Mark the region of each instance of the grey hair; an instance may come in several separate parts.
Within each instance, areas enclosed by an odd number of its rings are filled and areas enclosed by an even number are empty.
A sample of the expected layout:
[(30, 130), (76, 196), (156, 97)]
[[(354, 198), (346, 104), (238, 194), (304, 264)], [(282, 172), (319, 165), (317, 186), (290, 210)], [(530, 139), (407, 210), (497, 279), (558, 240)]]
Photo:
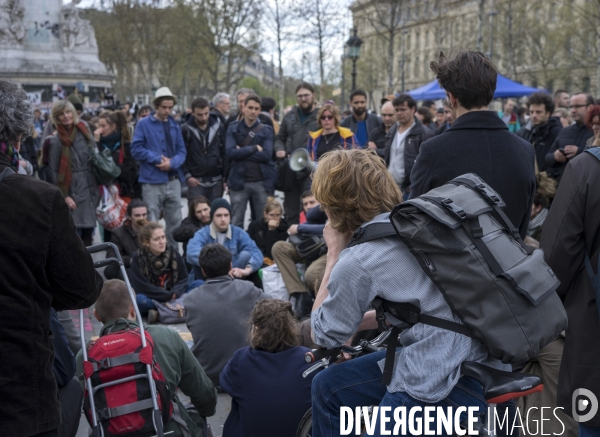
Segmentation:
[(236, 100), (237, 98), (237, 97), (243, 94), (253, 95), (257, 95), (257, 94), (253, 89), (247, 88), (240, 88), (236, 93)]
[(230, 98), (229, 94), (222, 92), (218, 92), (213, 98), (213, 104), (215, 105), (219, 104), (222, 100), (226, 99), (230, 99)]
[(26, 93), (19, 85), (12, 82), (0, 79), (0, 141), (15, 146), (18, 139), (24, 139), (30, 135), (33, 122), (33, 113), (32, 108)]
[(73, 124), (76, 125), (79, 123), (79, 117), (72, 103), (68, 100), (59, 100), (53, 104), (50, 115), (50, 119), (55, 126), (59, 125), (58, 117), (65, 112), (71, 112), (73, 119)]

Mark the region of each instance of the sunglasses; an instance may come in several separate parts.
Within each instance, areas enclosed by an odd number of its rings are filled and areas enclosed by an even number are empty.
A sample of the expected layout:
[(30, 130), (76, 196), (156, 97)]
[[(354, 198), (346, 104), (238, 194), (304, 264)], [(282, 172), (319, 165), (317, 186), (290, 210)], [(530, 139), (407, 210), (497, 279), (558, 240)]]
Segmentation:
[(331, 115), (324, 115), (322, 116), (321, 116), (320, 120), (331, 120), (335, 118)]

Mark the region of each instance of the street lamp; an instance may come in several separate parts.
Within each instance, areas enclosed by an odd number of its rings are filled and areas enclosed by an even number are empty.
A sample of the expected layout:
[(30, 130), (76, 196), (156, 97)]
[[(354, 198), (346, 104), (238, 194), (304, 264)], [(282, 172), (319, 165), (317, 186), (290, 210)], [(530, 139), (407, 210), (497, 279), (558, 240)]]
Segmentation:
[(357, 35), (357, 29), (355, 26), (353, 29), (353, 36), (349, 38), (345, 45), (347, 49), (347, 57), (351, 59), (353, 63), (352, 78), (352, 91), (356, 90), (356, 62), (360, 55), (360, 48), (363, 42)]

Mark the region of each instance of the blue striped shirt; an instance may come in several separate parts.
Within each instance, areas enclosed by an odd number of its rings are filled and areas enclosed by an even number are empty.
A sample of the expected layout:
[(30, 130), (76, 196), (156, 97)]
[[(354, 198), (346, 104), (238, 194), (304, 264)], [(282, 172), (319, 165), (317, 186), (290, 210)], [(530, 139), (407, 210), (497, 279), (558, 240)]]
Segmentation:
[[(318, 310), (313, 312), (311, 323), (315, 342), (324, 347), (336, 347), (345, 343), (356, 330), (374, 298), (379, 296), (387, 300), (418, 305), (423, 313), (460, 323), (460, 319), (454, 315), (442, 295), (407, 248), (398, 238), (392, 237), (367, 242), (344, 250), (332, 272), (328, 285), (329, 295)], [(495, 368), (510, 371), (511, 367), (489, 356), (480, 342), (454, 332), (422, 324), (418, 324), (400, 334), (403, 349), (396, 354), (393, 377), (388, 392), (405, 392), (415, 399), (429, 403), (441, 401), (448, 396), (460, 377), (460, 364), (465, 361), (481, 362)], [(364, 225), (389, 221), (389, 213), (383, 213)], [(383, 371), (384, 359), (379, 364)]]

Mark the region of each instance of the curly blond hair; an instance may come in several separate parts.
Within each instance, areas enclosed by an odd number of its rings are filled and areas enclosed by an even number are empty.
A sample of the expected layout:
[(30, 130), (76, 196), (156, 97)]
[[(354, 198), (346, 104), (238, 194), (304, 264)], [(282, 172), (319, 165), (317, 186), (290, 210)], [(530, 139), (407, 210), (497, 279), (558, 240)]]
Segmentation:
[(328, 215), (330, 225), (335, 229), (343, 233), (356, 230), (364, 223), (371, 221), (376, 216), (385, 212), (389, 212), (402, 201), (402, 193), (380, 157), (375, 152), (368, 149), (352, 149), (350, 150), (333, 150), (322, 156), (316, 169), (313, 174), (312, 192)]

